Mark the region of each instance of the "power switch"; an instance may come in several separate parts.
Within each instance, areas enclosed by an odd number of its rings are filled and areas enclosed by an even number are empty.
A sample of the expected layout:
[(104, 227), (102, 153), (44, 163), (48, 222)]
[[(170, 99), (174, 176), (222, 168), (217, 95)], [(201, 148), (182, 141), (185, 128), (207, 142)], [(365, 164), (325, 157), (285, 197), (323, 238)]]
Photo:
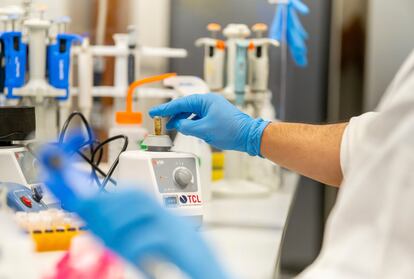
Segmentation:
[(32, 208), (32, 201), (28, 198), (25, 196), (21, 196), (23, 197), (20, 197), (21, 202), (26, 206), (30, 208)]
[(42, 188), (40, 184), (36, 184), (38, 185), (33, 185), (32, 188), (32, 192), (33, 192), (32, 196), (33, 200), (39, 203), (40, 203), (43, 197), (43, 192)]

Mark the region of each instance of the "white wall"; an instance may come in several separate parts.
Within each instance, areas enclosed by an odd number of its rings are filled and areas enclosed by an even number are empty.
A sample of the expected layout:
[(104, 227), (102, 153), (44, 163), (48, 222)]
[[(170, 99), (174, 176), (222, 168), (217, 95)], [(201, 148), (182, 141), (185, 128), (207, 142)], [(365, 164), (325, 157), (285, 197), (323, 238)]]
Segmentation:
[[(67, 12), (68, 3), (73, 2), (69, 0), (33, 0), (34, 5), (45, 4), (49, 10), (47, 14), (52, 16), (48, 16), (48, 18), (53, 18), (59, 16), (65, 15), (66, 10)], [(15, 5), (19, 5), (23, 2), (20, 0), (0, 0), (0, 6)]]
[[(92, 8), (91, 1), (79, 0), (33, 0), (33, 4), (36, 8), (36, 5), (46, 5), (47, 9), (45, 16), (48, 19), (54, 19), (58, 17), (68, 15), (72, 18), (72, 22), (70, 26), (70, 31), (77, 33), (90, 32), (91, 30), (92, 24), (91, 20), (92, 16)], [(0, 7), (4, 6), (13, 5), (18, 5), (23, 2), (19, 0), (0, 0)]]
[[(138, 27), (139, 41), (142, 45), (158, 47), (162, 47), (169, 46), (170, 38), (170, 0), (130, 0), (131, 5), (130, 14), (130, 22)], [(150, 59), (143, 59), (142, 64), (143, 70), (142, 74), (145, 75), (158, 74), (167, 70), (168, 62), (166, 59), (152, 58)]]
[[(129, 23), (137, 26), (139, 33), (139, 40), (140, 44), (148, 46), (164, 47), (169, 45), (170, 39), (170, 0), (124, 0), (128, 1), (129, 9), (129, 13), (125, 15), (128, 19)], [(63, 15), (67, 15), (71, 16), (72, 20), (70, 27), (70, 31), (76, 33), (95, 32), (92, 29), (93, 24), (92, 20), (93, 11), (96, 7), (92, 5), (92, 1), (86, 0), (33, 0), (33, 4), (45, 3), (48, 8), (46, 15), (47, 18), (52, 19)], [(143, 75), (158, 74), (167, 70), (168, 66), (168, 60), (156, 58), (142, 60)], [(22, 1), (10, 0), (0, 0), (0, 6), (13, 5), (18, 5)]]
[(392, 80), (394, 76), (405, 59), (414, 48), (414, 0), (398, 0), (394, 1), (386, 0), (369, 0), (368, 27), (367, 32), (368, 36), (366, 68), (365, 100), (364, 109), (371, 110), (375, 108), (382, 95)]

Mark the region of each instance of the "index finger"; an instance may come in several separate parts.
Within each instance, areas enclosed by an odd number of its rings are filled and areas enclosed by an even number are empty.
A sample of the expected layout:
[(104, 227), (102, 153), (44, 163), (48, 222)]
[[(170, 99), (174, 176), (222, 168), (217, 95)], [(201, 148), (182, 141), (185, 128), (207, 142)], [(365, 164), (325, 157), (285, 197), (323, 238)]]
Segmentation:
[(302, 2), (298, 0), (292, 0), (292, 4), (298, 12), (304, 15), (310, 14), (309, 13), (309, 9), (307, 5)]

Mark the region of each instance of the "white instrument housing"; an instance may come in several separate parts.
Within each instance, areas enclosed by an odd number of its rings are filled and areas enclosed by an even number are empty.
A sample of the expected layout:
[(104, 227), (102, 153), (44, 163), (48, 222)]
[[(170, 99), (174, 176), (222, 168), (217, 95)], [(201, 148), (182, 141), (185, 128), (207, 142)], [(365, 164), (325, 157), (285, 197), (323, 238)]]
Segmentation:
[(191, 217), (195, 221), (197, 225), (201, 225), (202, 219), (202, 208), (203, 204), (200, 181), (199, 166), (197, 157), (193, 154), (176, 152), (160, 152), (138, 151), (126, 151), (121, 154), (119, 164), (119, 177), (120, 185), (133, 185), (151, 194), (165, 207), (182, 216)]
[(43, 185), (42, 181), (39, 180), (38, 173), (38, 163), (36, 158), (23, 146), (16, 145), (14, 146), (8, 146), (0, 147), (0, 182), (8, 182), (15, 183), (26, 186), (27, 188), (32, 189), (35, 187), (41, 187), (44, 195), (43, 202), (49, 207), (59, 207), (60, 204)]

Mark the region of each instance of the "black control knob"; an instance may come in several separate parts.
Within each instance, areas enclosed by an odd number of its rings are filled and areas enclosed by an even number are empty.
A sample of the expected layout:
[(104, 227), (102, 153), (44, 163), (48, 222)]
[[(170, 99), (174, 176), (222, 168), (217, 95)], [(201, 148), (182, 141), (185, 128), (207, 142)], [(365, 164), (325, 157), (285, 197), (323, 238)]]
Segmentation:
[(33, 191), (32, 197), (35, 201), (39, 203), (43, 198), (43, 191), (42, 186), (38, 184), (39, 185), (36, 185), (32, 186), (32, 193)]

